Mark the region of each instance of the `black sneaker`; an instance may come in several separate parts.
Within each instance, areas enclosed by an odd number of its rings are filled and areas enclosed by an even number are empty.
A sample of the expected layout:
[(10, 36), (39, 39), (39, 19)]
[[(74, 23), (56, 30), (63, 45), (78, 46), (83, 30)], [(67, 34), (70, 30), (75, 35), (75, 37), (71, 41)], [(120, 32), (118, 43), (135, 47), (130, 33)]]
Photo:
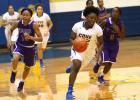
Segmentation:
[(21, 92), (22, 91), (24, 86), (24, 82), (21, 81), (19, 84), (19, 85), (17, 89), (18, 92)]
[(15, 82), (16, 72), (14, 72), (12, 71), (10, 79), (10, 82), (13, 83)]

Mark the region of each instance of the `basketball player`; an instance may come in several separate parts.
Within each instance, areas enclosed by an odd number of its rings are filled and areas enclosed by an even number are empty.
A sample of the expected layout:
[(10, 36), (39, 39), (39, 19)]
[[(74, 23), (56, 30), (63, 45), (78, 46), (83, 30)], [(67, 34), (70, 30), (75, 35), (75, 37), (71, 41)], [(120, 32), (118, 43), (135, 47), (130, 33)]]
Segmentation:
[[(35, 52), (34, 45), (35, 41), (41, 42), (42, 41), (42, 37), (39, 29), (37, 24), (34, 23), (34, 21), (31, 21), (32, 13), (32, 11), (28, 8), (23, 8), (21, 12), (22, 18), (23, 19), (18, 22), (13, 24), (9, 31), (9, 38), (10, 38), (12, 34), (14, 29), (18, 28), (19, 34), (18, 38), (16, 42), (14, 51), (13, 52), (12, 70), (10, 81), (12, 83), (16, 82), (15, 81), (17, 70), (17, 65), (19, 61), (19, 60), (22, 56), (24, 58), (23, 61), (25, 64), (24, 72), (23, 73), (22, 80), (21, 80), (17, 89), (18, 92), (21, 92), (23, 90), (24, 82), (24, 81), (27, 77), (29, 73), (30, 69), (30, 67), (34, 65), (34, 60)], [(9, 40), (8, 42), (8, 46), (12, 45), (11, 44), (11, 43), (10, 39), (8, 39)], [(36, 34), (36, 38), (35, 36)]]
[(107, 11), (107, 10), (104, 6), (104, 1), (102, 0), (97, 0), (99, 12), (98, 24), (100, 25), (102, 22), (104, 20), (109, 17), (110, 17), (110, 15)]
[[(73, 40), (77, 37), (81, 37), (87, 40), (87, 42), (90, 42), (90, 40), (93, 36), (97, 38), (97, 41), (99, 45), (100, 43), (99, 48), (100, 48), (98, 52), (100, 52), (102, 48), (102, 44), (103, 34), (102, 30), (100, 26), (96, 24), (97, 19), (98, 17), (98, 13), (99, 15), (98, 9), (92, 6), (90, 7), (85, 8), (85, 9), (83, 13), (86, 19), (83, 21), (77, 23), (73, 26), (71, 34), (71, 39), (70, 37), (72, 44), (73, 42)], [(73, 98), (74, 98), (72, 93), (73, 91), (73, 87), (78, 73), (80, 69), (83, 58), (85, 54), (84, 54), (85, 52), (80, 53), (76, 52), (72, 47), (71, 52), (71, 58), (73, 65), (73, 66), (70, 73), (69, 80), (69, 85), (68, 90), (66, 96), (67, 100), (73, 100)]]
[(45, 66), (43, 60), (43, 52), (45, 51), (47, 44), (50, 34), (50, 32), (49, 32), (53, 25), (53, 24), (48, 14), (44, 13), (43, 10), (43, 8), (44, 10), (43, 5), (39, 4), (35, 6), (36, 10), (36, 14), (34, 14), (32, 18), (39, 26), (39, 28), (43, 38), (43, 41), (41, 42), (36, 42), (37, 46), (38, 51), (37, 49), (38, 59), (39, 59), (41, 68), (44, 68)]
[[(19, 14), (18, 13), (14, 11), (14, 9), (13, 5), (9, 5), (8, 8), (8, 12), (6, 12), (3, 16), (3, 25), (5, 28), (5, 33), (6, 39), (8, 42), (8, 32), (14, 22), (17, 22), (19, 18)], [(13, 46), (17, 40), (18, 36), (18, 29), (16, 28), (13, 32), (12, 36), (11, 37), (12, 46), (11, 44), (11, 51), (13, 48)]]
[[(119, 37), (123, 39), (125, 35), (124, 36), (125, 32), (124, 26), (121, 20), (120, 19), (121, 13), (121, 9), (118, 7), (116, 7), (112, 9), (111, 17), (108, 18), (104, 20), (102, 24), (101, 25), (104, 30), (103, 32), (104, 40), (104, 44), (102, 54), (102, 63), (104, 64), (104, 68), (102, 74), (98, 77), (98, 81), (103, 84), (107, 82), (104, 79), (104, 75), (105, 75), (109, 72), (112, 65), (112, 64), (116, 62), (117, 55), (119, 50), (119, 43), (118, 39)], [(99, 69), (100, 65), (95, 65), (94, 68), (94, 72), (97, 73)]]
[[(94, 5), (94, 4), (93, 0), (87, 0), (86, 3), (86, 7), (89, 7)], [(70, 73), (71, 67), (74, 65), (70, 64), (71, 65), (66, 68), (66, 73)], [(83, 19), (84, 21), (85, 18), (83, 14), (83, 10), (81, 14), (81, 19)]]
[[(94, 5), (94, 4), (93, 0), (87, 0), (86, 3), (86, 7), (89, 7)], [(83, 14), (83, 10), (81, 14), (81, 19), (83, 19), (84, 21), (85, 17)]]
[[(99, 15), (97, 23), (100, 25), (102, 24), (102, 23), (105, 19), (110, 17), (110, 13), (107, 12), (107, 10), (104, 6), (104, 1), (102, 0), (97, 0), (98, 7), (99, 11)], [(94, 70), (96, 70), (91, 68), (89, 73), (90, 79), (97, 79), (96, 73), (97, 73), (97, 71), (94, 75), (93, 69)], [(102, 62), (101, 56), (100, 55), (98, 62), (93, 66), (95, 66), (94, 69), (95, 67), (96, 69), (96, 65), (97, 67), (100, 66), (101, 66)], [(109, 72), (108, 75), (107, 76), (109, 76)], [(106, 77), (106, 78), (107, 78), (108, 77)]]

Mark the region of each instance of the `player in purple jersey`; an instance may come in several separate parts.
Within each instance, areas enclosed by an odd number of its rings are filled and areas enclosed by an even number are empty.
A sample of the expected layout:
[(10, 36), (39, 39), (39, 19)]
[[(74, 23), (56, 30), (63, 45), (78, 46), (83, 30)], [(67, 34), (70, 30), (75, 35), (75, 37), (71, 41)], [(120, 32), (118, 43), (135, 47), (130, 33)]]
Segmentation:
[[(104, 7), (104, 1), (103, 0), (97, 0), (98, 8), (99, 9), (99, 17), (98, 17), (98, 21), (97, 22), (100, 26), (104, 20), (110, 17), (110, 13), (107, 12), (107, 9)], [(92, 69), (90, 70), (89, 76), (90, 76), (90, 79), (96, 79), (96, 77), (95, 74), (94, 74)], [(102, 59), (101, 59), (101, 56), (99, 56), (98, 62), (94, 66), (100, 66), (102, 64)], [(96, 49), (98, 49), (98, 46), (97, 47)], [(99, 45), (97, 44), (97, 45)]]
[[(93, 0), (87, 0), (86, 3), (86, 7), (94, 6), (94, 4)], [(81, 14), (81, 19), (84, 20), (85, 18), (84, 14), (83, 16), (83, 10)]]
[[(112, 10), (111, 17), (104, 20), (102, 24), (101, 25), (104, 31), (103, 30), (104, 35), (103, 33), (104, 39), (104, 45), (103, 50), (101, 56), (102, 54), (102, 62), (104, 65), (103, 73), (98, 77), (98, 81), (101, 83), (106, 83), (106, 81), (104, 79), (104, 75), (108, 73), (109, 72), (112, 65), (112, 64), (116, 62), (116, 58), (119, 50), (119, 43), (118, 38), (122, 38), (123, 39), (125, 35), (125, 32), (124, 25), (120, 19), (121, 13), (121, 9), (118, 7), (114, 7)], [(96, 64), (93, 69), (95, 74), (97, 74), (100, 66), (100, 64), (96, 63)]]
[(110, 15), (107, 11), (107, 10), (104, 6), (104, 1), (102, 0), (97, 0), (99, 12), (98, 24), (100, 25), (102, 22), (104, 20), (109, 17), (110, 17)]
[(19, 60), (22, 56), (24, 58), (23, 61), (25, 64), (24, 72), (23, 73), (22, 80), (21, 80), (17, 89), (18, 92), (21, 92), (23, 90), (24, 82), (24, 81), (27, 77), (29, 73), (30, 69), (30, 67), (34, 65), (35, 48), (34, 43), (36, 41), (40, 42), (42, 41), (42, 37), (38, 27), (32, 20), (31, 22), (32, 12), (30, 9), (26, 8), (23, 8), (21, 12), (22, 18), (23, 19), (18, 22), (13, 24), (8, 34), (9, 36), (8, 35), (9, 39), (8, 44), (9, 48), (11, 44), (10, 38), (14, 29), (17, 28), (18, 28), (19, 32), (18, 40), (17, 41), (15, 45), (16, 45), (16, 46), (13, 52), (12, 70), (10, 81), (12, 83), (16, 82), (15, 81), (17, 70), (17, 65), (19, 61)]

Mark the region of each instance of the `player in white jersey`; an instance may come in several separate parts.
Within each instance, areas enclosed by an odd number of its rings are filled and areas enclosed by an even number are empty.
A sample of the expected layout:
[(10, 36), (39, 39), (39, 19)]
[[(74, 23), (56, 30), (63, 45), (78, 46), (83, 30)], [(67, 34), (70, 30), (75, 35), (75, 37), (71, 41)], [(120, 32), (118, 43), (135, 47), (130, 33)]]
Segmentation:
[[(94, 5), (94, 4), (93, 0), (87, 0), (86, 3), (86, 7), (89, 7)], [(70, 73), (71, 67), (74, 65), (70, 64), (71, 65), (66, 68), (66, 73)], [(83, 10), (81, 14), (81, 19), (84, 20), (85, 18), (84, 14), (83, 16)]]
[(43, 5), (39, 4), (37, 6), (36, 4), (35, 10), (36, 8), (36, 13), (34, 14), (32, 18), (39, 26), (39, 28), (43, 38), (43, 42), (36, 42), (37, 46), (38, 51), (37, 49), (38, 58), (40, 61), (40, 65), (43, 69), (45, 66), (44, 67), (43, 57), (43, 53), (46, 48), (47, 44), (50, 34), (50, 32), (49, 32), (53, 25), (53, 24), (48, 14), (44, 13), (43, 10)]
[[(73, 27), (72, 29), (71, 38), (70, 37), (72, 44), (73, 42), (73, 40), (77, 37), (81, 37), (87, 40), (88, 43), (90, 43), (90, 40), (94, 37), (96, 37), (97, 41), (98, 47), (99, 48), (97, 52), (98, 52), (97, 55), (99, 55), (102, 49), (103, 39), (103, 33), (101, 27), (97, 24), (96, 23), (98, 16), (99, 12), (98, 9), (92, 6), (90, 7), (86, 7), (83, 13), (86, 19), (84, 21), (76, 23)], [(68, 91), (66, 95), (66, 100), (73, 100), (73, 97), (75, 96), (72, 95), (74, 83), (75, 83), (76, 77), (80, 69), (83, 59), (85, 55), (85, 52), (80, 53), (76, 52), (72, 47), (71, 52), (71, 58), (73, 65), (72, 69), (71, 70), (69, 80), (69, 84)], [(95, 51), (96, 50), (92, 50), (91, 52)], [(91, 46), (94, 46), (94, 42), (93, 45)], [(95, 55), (90, 55), (93, 56)]]
[[(14, 11), (14, 7), (11, 5), (9, 5), (8, 8), (8, 12), (6, 12), (3, 16), (2, 21), (3, 19), (3, 25), (5, 28), (5, 33), (6, 39), (8, 42), (7, 38), (8, 40), (8, 32), (14, 22), (15, 24), (16, 20), (17, 22), (19, 18), (19, 14), (18, 13)], [(12, 48), (14, 44), (17, 40), (18, 36), (18, 29), (16, 28), (13, 32), (12, 37), (11, 35), (12, 46)]]

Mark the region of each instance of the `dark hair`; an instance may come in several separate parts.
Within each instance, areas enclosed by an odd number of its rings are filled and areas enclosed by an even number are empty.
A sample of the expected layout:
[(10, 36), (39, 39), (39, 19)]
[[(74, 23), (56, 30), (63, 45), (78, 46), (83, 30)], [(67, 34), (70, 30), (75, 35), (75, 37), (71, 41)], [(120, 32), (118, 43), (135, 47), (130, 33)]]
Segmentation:
[(120, 7), (115, 7), (113, 8), (117, 8), (121, 16), (122, 12), (122, 11)]
[(42, 4), (37, 4), (35, 7), (36, 11), (38, 7), (40, 7), (44, 8)]
[(32, 10), (28, 8), (24, 8), (21, 10), (21, 14), (25, 11), (27, 10), (30, 14), (32, 17), (33, 13)]
[(93, 6), (89, 7), (86, 7), (84, 10), (83, 14), (85, 17), (91, 13), (95, 13), (98, 17), (99, 14), (99, 12), (98, 8), (97, 8)]
[(97, 0), (97, 2), (98, 4), (100, 0)]
[(14, 6), (10, 4), (9, 4), (7, 8), (8, 10), (10, 6), (14, 8)]
[(93, 0), (87, 0), (86, 3), (87, 6), (90, 1), (93, 3)]

